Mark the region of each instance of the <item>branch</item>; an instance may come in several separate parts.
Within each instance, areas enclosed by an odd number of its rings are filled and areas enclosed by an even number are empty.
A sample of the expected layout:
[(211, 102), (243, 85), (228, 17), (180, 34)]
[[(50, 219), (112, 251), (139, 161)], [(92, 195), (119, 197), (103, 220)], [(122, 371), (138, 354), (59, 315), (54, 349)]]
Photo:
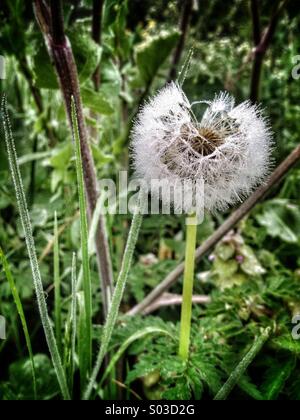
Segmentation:
[[(93, 0), (93, 7), (92, 28), (92, 37), (95, 42), (100, 45), (101, 45), (102, 31), (102, 18), (103, 12), (104, 0)], [(100, 66), (98, 66), (95, 71), (93, 77), (94, 85), (96, 90), (99, 90), (100, 84)]]
[(181, 58), (185, 43), (188, 31), (192, 12), (193, 0), (185, 0), (184, 3), (183, 8), (180, 25), (180, 29), (181, 35), (179, 41), (175, 50), (172, 65), (169, 76), (169, 81), (175, 80), (177, 76), (177, 68)]
[(259, 45), (261, 38), (261, 25), (260, 20), (259, 9), (258, 0), (251, 0), (251, 10), (252, 20), (253, 26), (252, 24), (253, 30), (253, 38), (254, 44), (255, 46)]
[[(289, 170), (300, 161), (300, 146), (298, 146), (290, 154), (275, 170), (270, 177), (268, 182), (256, 190), (238, 209), (234, 211), (228, 219), (205, 241), (203, 245), (196, 249), (196, 261), (198, 262), (244, 217), (253, 209), (260, 200), (264, 198), (273, 186), (282, 180)], [(174, 284), (184, 271), (184, 263), (180, 263), (142, 302), (141, 302), (131, 309), (128, 313), (128, 315), (135, 315), (139, 313), (143, 313), (147, 308)]]
[(253, 15), (253, 25), (254, 39), (255, 47), (253, 51), (253, 58), (254, 56), (252, 71), (251, 79), (250, 96), (250, 100), (254, 103), (258, 101), (259, 95), (261, 76), (263, 62), (264, 58), (273, 38), (279, 19), (281, 13), (288, 1), (289, 0), (283, 0), (280, 4), (272, 14), (269, 25), (265, 30), (258, 44), (256, 38), (258, 34), (257, 31), (257, 18), (256, 14), (258, 9), (252, 11)]
[[(162, 307), (174, 305), (181, 305), (182, 303), (182, 296), (180, 295), (168, 293), (164, 293), (161, 297), (148, 306), (143, 312), (143, 315), (147, 315), (157, 310)], [(195, 304), (207, 304), (211, 302), (211, 298), (209, 296), (201, 295), (194, 295), (191, 301)]]
[[(35, 0), (34, 4), (36, 17), (39, 24), (44, 35), (49, 54), (55, 67), (60, 87), (63, 96), (70, 127), (71, 127), (71, 97), (73, 96), (75, 101), (78, 114), (81, 152), (82, 156), (85, 186), (87, 197), (89, 214), (90, 220), (95, 209), (98, 198), (97, 182), (95, 166), (89, 145), (87, 131), (84, 118), (80, 92), (80, 88), (76, 64), (74, 58), (71, 46), (68, 39), (65, 35), (61, 19), (61, 1), (52, 1), (50, 10), (42, 0)], [(101, 274), (101, 284), (103, 300), (103, 308), (105, 318), (108, 310), (110, 297), (113, 286), (113, 278), (109, 247), (106, 231), (104, 218), (101, 215), (96, 237), (96, 248), (98, 268)]]

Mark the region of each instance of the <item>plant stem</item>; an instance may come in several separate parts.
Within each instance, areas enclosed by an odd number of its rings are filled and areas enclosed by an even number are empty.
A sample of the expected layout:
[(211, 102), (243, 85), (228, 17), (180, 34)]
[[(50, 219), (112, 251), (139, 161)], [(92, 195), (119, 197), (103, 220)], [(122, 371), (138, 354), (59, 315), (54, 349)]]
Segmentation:
[(6, 97), (4, 94), (1, 106), (1, 113), (4, 126), (5, 138), (7, 149), (10, 168), (15, 190), (22, 226), (24, 231), (27, 248), (30, 261), (35, 290), (40, 316), (51, 357), (63, 398), (70, 401), (70, 396), (67, 384), (66, 378), (57, 344), (51, 322), (48, 314), (48, 310), (44, 292), (42, 280), (37, 257), (31, 222), (28, 210), (22, 178), (20, 171), (13, 137), (7, 107)]
[[(94, 386), (103, 361), (108, 349), (114, 327), (118, 317), (119, 309), (124, 292), (132, 261), (134, 251), (141, 226), (143, 217), (140, 206), (137, 206), (135, 213), (133, 217), (125, 251), (124, 254), (121, 268), (115, 288), (109, 313), (105, 324), (103, 330), (100, 349), (98, 354), (96, 363), (88, 386), (84, 394), (84, 400), (89, 400), (93, 391)], [(139, 199), (141, 204), (143, 201), (143, 193), (140, 193)]]
[(86, 205), (86, 200), (84, 190), (84, 184), (82, 162), (79, 133), (78, 124), (78, 115), (73, 96), (72, 99), (72, 125), (73, 137), (75, 146), (76, 164), (80, 214), (81, 238), (82, 265), (83, 279), (84, 302), (85, 312), (85, 329), (84, 346), (85, 350), (83, 359), (80, 364), (83, 365), (81, 371), (82, 375), (81, 379), (83, 384), (85, 384), (86, 379), (91, 370), (92, 358), (92, 303), (91, 280), (89, 262), (88, 239), (88, 227)]
[(24, 311), (20, 297), (14, 278), (10, 269), (9, 264), (0, 246), (0, 262), (2, 263), (4, 271), (10, 287), (13, 297), (22, 326), (29, 355), (31, 363), (31, 368), (33, 381), (33, 385), (34, 399), (37, 400), (37, 385), (35, 368), (33, 352), (27, 323)]
[[(71, 45), (64, 33), (63, 43), (61, 36), (61, 15), (61, 1), (51, 1), (51, 11), (42, 0), (35, 0), (35, 14), (41, 29), (44, 35), (49, 54), (54, 64), (64, 101), (70, 127), (72, 126), (71, 103), (71, 97), (73, 96), (75, 101), (78, 118), (78, 126), (80, 137), (80, 143), (83, 166), (83, 173), (88, 205), (89, 218), (91, 218), (97, 202), (98, 194), (96, 171), (92, 154), (89, 146), (87, 130), (84, 118), (82, 103), (80, 93), (80, 87), (77, 69)], [(113, 276), (109, 245), (105, 227), (105, 221), (103, 217), (100, 217), (96, 237), (96, 250), (98, 267), (101, 274), (101, 284), (103, 307), (103, 316), (106, 318), (109, 306), (110, 298), (113, 288)], [(59, 44), (54, 43), (54, 39), (60, 40)], [(58, 30), (55, 36), (52, 32)], [(57, 20), (56, 24), (52, 23)]]
[[(283, 0), (278, 7), (275, 7), (273, 12), (268, 26), (265, 30), (261, 36), (260, 31), (260, 22), (259, 17), (258, 4), (253, 0), (251, 7), (253, 26), (254, 47), (253, 58), (253, 63), (251, 79), (250, 94), (250, 100), (254, 103), (258, 101), (259, 97), (260, 86), (263, 63), (266, 53), (270, 45), (276, 30), (279, 19), (281, 13), (288, 1), (289, 0)], [(257, 38), (260, 36), (260, 39)]]
[[(271, 188), (281, 181), (286, 175), (300, 160), (300, 146), (297, 146), (281, 164), (274, 171), (267, 182), (260, 187), (236, 210), (229, 217), (196, 251), (196, 262), (198, 262), (239, 222), (270, 192)], [(184, 263), (181, 263), (147, 296), (138, 304), (131, 309), (127, 314), (132, 316), (141, 313), (171, 287), (184, 272)]]
[[(102, 25), (102, 18), (103, 12), (104, 0), (93, 0), (93, 6), (92, 27), (92, 37), (94, 41), (100, 45), (101, 45)], [(96, 92), (97, 90), (98, 92), (100, 85), (100, 69), (98, 65), (93, 75), (93, 79)]]
[(184, 0), (181, 19), (180, 23), (180, 27), (181, 35), (174, 53), (172, 65), (169, 76), (169, 81), (175, 80), (177, 76), (177, 71), (178, 65), (180, 61), (184, 47), (189, 28), (189, 24), (191, 19), (193, 0)]
[(251, 363), (260, 351), (265, 343), (268, 339), (270, 335), (271, 331), (271, 327), (267, 327), (262, 333), (255, 341), (250, 350), (246, 354), (231, 374), (227, 381), (220, 390), (215, 397), (214, 400), (226, 400), (230, 393), (234, 387), (239, 381)]
[(197, 231), (197, 218), (195, 215), (188, 218), (187, 221), (186, 252), (185, 259), (185, 267), (183, 287), (183, 298), (181, 314), (180, 334), (179, 351), (179, 356), (186, 361), (189, 356), (189, 352), (191, 328), (192, 308), (192, 300), (194, 279), (195, 259), (195, 255)]
[(59, 264), (60, 266), (59, 253), (59, 240), (57, 220), (57, 214), (55, 211), (54, 226), (54, 246), (53, 250), (54, 266), (54, 285), (55, 299), (54, 303), (55, 311), (54, 310), (55, 316), (55, 326), (56, 338), (59, 351), (62, 356), (62, 334), (61, 311), (61, 294), (60, 287), (61, 289), (60, 273), (60, 269)]

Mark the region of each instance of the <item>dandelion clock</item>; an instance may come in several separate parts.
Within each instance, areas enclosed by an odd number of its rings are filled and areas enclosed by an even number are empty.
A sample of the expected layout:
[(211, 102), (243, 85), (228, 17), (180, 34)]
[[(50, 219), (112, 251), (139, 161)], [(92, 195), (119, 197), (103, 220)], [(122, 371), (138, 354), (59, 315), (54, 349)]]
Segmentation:
[[(226, 93), (219, 93), (213, 100), (190, 103), (182, 89), (177, 83), (172, 82), (160, 91), (142, 107), (137, 116), (132, 132), (132, 143), (133, 163), (136, 175), (150, 185), (153, 180), (167, 181), (173, 188), (176, 196), (176, 190), (181, 181), (188, 181), (194, 184), (201, 179), (203, 183), (203, 195), (201, 204), (206, 211), (212, 212), (221, 211), (241, 201), (263, 182), (268, 174), (272, 144), (271, 132), (267, 121), (259, 107), (253, 105), (248, 101), (236, 105), (233, 97)], [(183, 200), (191, 205), (185, 209), (189, 220), (187, 227), (186, 254), (179, 355), (186, 360), (189, 354), (190, 331), (196, 240), (198, 204), (195, 189), (190, 187)], [(193, 112), (193, 107), (200, 104), (205, 107), (202, 118), (198, 121)]]

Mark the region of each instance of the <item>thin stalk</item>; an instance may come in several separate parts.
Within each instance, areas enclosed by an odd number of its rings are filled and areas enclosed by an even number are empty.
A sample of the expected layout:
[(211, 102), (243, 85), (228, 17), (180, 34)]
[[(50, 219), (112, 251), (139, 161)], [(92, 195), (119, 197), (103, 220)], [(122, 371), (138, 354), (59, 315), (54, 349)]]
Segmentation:
[[(84, 400), (89, 400), (93, 391), (94, 386), (103, 361), (108, 349), (114, 327), (116, 323), (122, 298), (123, 296), (130, 269), (132, 263), (133, 255), (136, 244), (141, 226), (143, 217), (142, 212), (138, 205), (133, 217), (125, 251), (124, 254), (121, 268), (115, 288), (112, 299), (110, 310), (103, 329), (101, 344), (94, 369), (87, 388), (84, 394)], [(140, 204), (143, 200), (143, 194), (140, 192)]]
[(55, 296), (54, 302), (55, 324), (55, 328), (57, 344), (61, 355), (62, 355), (62, 331), (61, 312), (62, 308), (61, 307), (61, 286), (60, 269), (59, 246), (59, 240), (57, 218), (57, 214), (55, 211), (54, 222), (54, 244), (53, 253), (54, 275), (54, 298)]
[(5, 138), (10, 168), (16, 195), (21, 221), (25, 236), (28, 253), (30, 261), (37, 301), (41, 319), (46, 339), (62, 395), (65, 400), (69, 400), (70, 396), (64, 371), (60, 355), (51, 322), (48, 313), (47, 305), (44, 292), (42, 280), (37, 257), (30, 218), (28, 210), (22, 178), (18, 164), (17, 155), (8, 113), (7, 106), (6, 96), (4, 95), (2, 100), (1, 113), (4, 126)]
[(172, 65), (169, 76), (169, 80), (175, 80), (177, 76), (177, 68), (180, 61), (185, 44), (186, 39), (188, 34), (189, 26), (191, 18), (193, 5), (193, 0), (184, 0), (183, 5), (182, 14), (180, 22), (180, 27), (181, 35), (175, 50), (173, 58)]
[(76, 348), (77, 322), (77, 301), (76, 284), (77, 280), (76, 269), (76, 255), (77, 254), (73, 253), (72, 261), (71, 274), (71, 303), (69, 315), (66, 325), (65, 342), (65, 348), (64, 352), (65, 356), (65, 367), (67, 374), (69, 385), (71, 395), (73, 392), (75, 356)]
[(5, 274), (11, 290), (13, 297), (20, 319), (22, 326), (29, 355), (31, 364), (32, 377), (33, 381), (33, 387), (34, 399), (37, 400), (37, 386), (35, 368), (34, 359), (30, 337), (24, 311), (20, 297), (12, 274), (7, 260), (0, 246), (0, 260), (2, 264)]
[(271, 328), (269, 327), (264, 330), (260, 336), (256, 339), (251, 348), (243, 358), (238, 365), (231, 374), (227, 381), (220, 390), (215, 397), (214, 400), (226, 400), (230, 393), (234, 387), (240, 380), (243, 375), (246, 371), (249, 366), (255, 358), (269, 338), (271, 332)]
[(81, 379), (84, 384), (88, 375), (91, 371), (92, 357), (92, 303), (91, 280), (89, 262), (88, 239), (88, 231), (87, 210), (84, 186), (84, 182), (82, 161), (78, 123), (77, 111), (74, 100), (72, 97), (72, 130), (75, 147), (77, 180), (78, 186), (79, 202), (80, 214), (81, 236), (82, 265), (83, 279), (84, 302), (85, 312), (85, 330), (83, 359), (81, 361)]
[(76, 270), (76, 255), (74, 252), (72, 262), (72, 294), (71, 315), (71, 323), (72, 327), (71, 342), (71, 359), (70, 357), (71, 365), (71, 374), (72, 382), (73, 384), (74, 370), (74, 362), (76, 351), (76, 347), (77, 325), (77, 307), (76, 286), (77, 281)]
[[(45, 42), (50, 56), (54, 65), (65, 105), (66, 112), (68, 117), (69, 125), (72, 126), (72, 121), (71, 98), (73, 96), (76, 104), (78, 119), (78, 127), (80, 135), (80, 142), (85, 186), (87, 198), (89, 218), (91, 218), (97, 202), (98, 196), (98, 189), (95, 165), (88, 141), (88, 134), (85, 122), (80, 91), (80, 87), (78, 73), (71, 45), (63, 30), (63, 25), (61, 1), (52, 1), (50, 9), (45, 2), (41, 0), (34, 0), (34, 8), (36, 17), (45, 38)], [(100, 216), (97, 230), (96, 241), (96, 251), (98, 268), (101, 275), (101, 284), (103, 308), (103, 315), (105, 320), (108, 310), (110, 298), (113, 287), (113, 275), (108, 238), (106, 232), (104, 219)], [(54, 43), (55, 38), (59, 43)]]
[(179, 350), (179, 355), (183, 360), (187, 361), (189, 356), (190, 338), (191, 330), (192, 308), (193, 287), (194, 279), (195, 259), (195, 255), (197, 231), (197, 216), (188, 218), (187, 227), (186, 249), (185, 262), (185, 268), (183, 288), (183, 297), (181, 315), (180, 333)]

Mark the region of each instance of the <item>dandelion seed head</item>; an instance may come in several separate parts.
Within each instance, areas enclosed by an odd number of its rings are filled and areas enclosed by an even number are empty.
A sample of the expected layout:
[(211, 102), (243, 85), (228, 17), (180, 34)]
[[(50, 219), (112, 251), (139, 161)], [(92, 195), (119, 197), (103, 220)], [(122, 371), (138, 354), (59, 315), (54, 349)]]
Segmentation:
[[(160, 91), (142, 107), (136, 119), (132, 133), (132, 145), (134, 168), (137, 176), (150, 183), (152, 179), (166, 180), (175, 188), (181, 180), (189, 180), (195, 182), (199, 179), (204, 180), (204, 207), (209, 211), (223, 210), (247, 197), (254, 188), (261, 184), (268, 174), (272, 147), (272, 137), (268, 122), (264, 116), (261, 109), (247, 101), (235, 106), (235, 99), (227, 93), (220, 93), (211, 101), (205, 101), (206, 109), (201, 120), (197, 121), (192, 110), (192, 106), (181, 88), (176, 84), (172, 82)], [(192, 188), (189, 194), (193, 194)]]

